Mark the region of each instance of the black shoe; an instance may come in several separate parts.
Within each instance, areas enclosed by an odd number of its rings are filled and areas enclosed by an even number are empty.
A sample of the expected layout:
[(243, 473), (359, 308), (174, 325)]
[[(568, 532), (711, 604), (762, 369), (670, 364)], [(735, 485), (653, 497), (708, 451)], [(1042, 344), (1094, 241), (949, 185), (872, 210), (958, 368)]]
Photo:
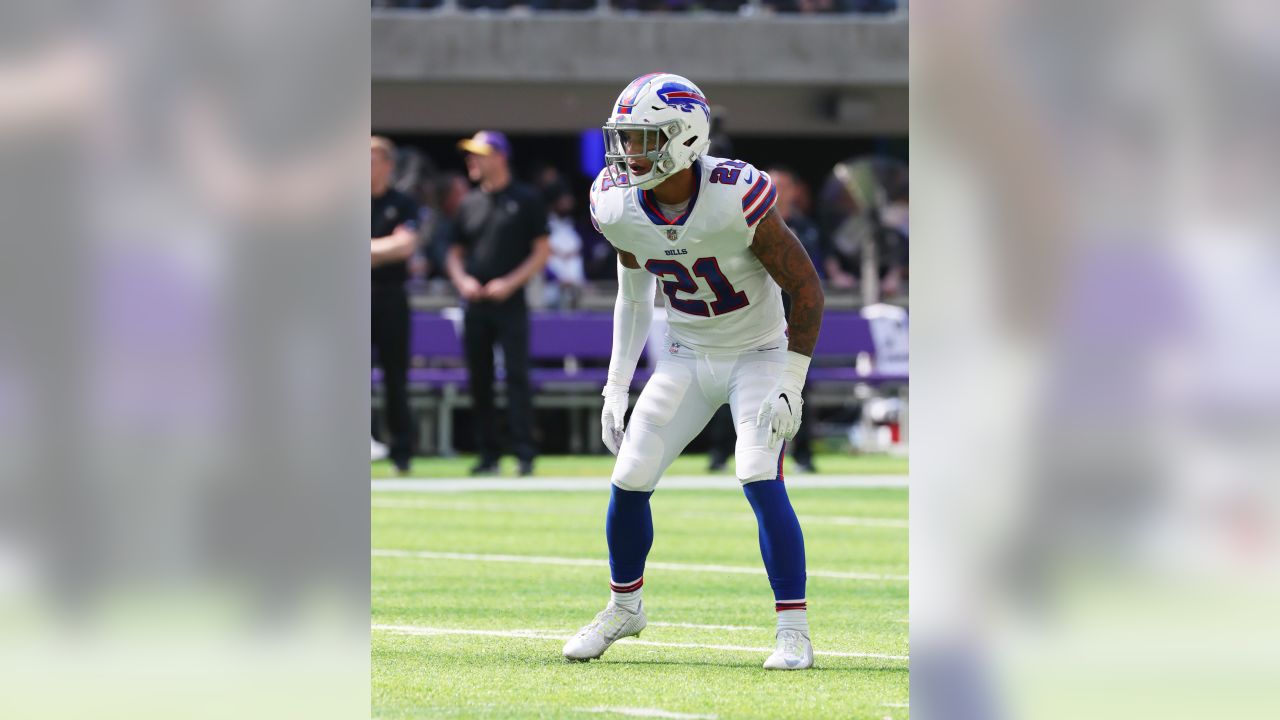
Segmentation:
[(710, 456), (709, 471), (715, 472), (720, 471), (725, 469), (727, 462), (727, 456), (721, 456), (717, 454), (713, 454)]
[(499, 471), (499, 465), (497, 461), (481, 461), (471, 468), (470, 473), (471, 476), (477, 476), (496, 475)]
[(518, 468), (518, 476), (523, 477), (528, 477), (533, 475), (533, 460), (520, 460)]
[(818, 472), (812, 460), (808, 458), (802, 460), (795, 457), (794, 461), (801, 471), (808, 473), (816, 473)]
[(397, 475), (403, 477), (409, 475), (410, 471), (410, 460), (393, 460), (393, 465)]

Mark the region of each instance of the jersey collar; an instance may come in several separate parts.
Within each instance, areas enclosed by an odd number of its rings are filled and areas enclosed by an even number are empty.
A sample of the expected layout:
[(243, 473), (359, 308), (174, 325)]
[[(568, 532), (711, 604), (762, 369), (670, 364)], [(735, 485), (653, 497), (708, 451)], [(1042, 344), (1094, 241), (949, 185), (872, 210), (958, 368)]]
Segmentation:
[(636, 202), (653, 224), (658, 225), (671, 225), (682, 226), (693, 211), (699, 196), (701, 181), (701, 161), (699, 157), (691, 166), (695, 176), (695, 181), (692, 195), (684, 212), (672, 220), (664, 216), (656, 199), (651, 190), (636, 190)]

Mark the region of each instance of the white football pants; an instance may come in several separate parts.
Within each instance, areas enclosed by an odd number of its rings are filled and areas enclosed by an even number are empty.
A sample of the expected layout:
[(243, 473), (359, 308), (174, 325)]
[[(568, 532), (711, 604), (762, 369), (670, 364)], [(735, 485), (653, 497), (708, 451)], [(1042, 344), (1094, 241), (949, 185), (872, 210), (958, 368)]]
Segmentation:
[(787, 339), (781, 335), (777, 340), (754, 349), (730, 354), (704, 354), (668, 340), (652, 376), (644, 387), (628, 422), (612, 476), (612, 483), (623, 490), (652, 491), (665, 471), (691, 441), (698, 435), (721, 405), (729, 403), (736, 428), (735, 465), (737, 478), (743, 483), (778, 477), (781, 468), (782, 442), (770, 449), (768, 445), (769, 422), (756, 427), (756, 418), (764, 398), (777, 382), (785, 365)]

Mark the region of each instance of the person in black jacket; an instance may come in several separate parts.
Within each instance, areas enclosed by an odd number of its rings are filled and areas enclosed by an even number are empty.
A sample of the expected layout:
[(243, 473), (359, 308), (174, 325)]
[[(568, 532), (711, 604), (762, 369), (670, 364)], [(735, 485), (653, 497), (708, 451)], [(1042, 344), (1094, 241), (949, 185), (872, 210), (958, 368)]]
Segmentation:
[(478, 185), (462, 200), (455, 222), (455, 235), (447, 256), (447, 273), (465, 302), (464, 345), (469, 372), (479, 460), (472, 474), (489, 474), (497, 471), (500, 448), (494, 401), (494, 344), (502, 344), (505, 365), (509, 431), (521, 476), (531, 474), (536, 453), (529, 374), (529, 323), (524, 284), (543, 268), (550, 253), (547, 211), (537, 191), (513, 180), (509, 166), (510, 144), (502, 133), (482, 131), (458, 144), (465, 153), (469, 178)]
[[(390, 186), (395, 163), (395, 148), (387, 138), (371, 136), (371, 340), (383, 372), (386, 424), (390, 434), (389, 455), (400, 474), (407, 474), (413, 450), (413, 426), (409, 407), (407, 375), (409, 359), (410, 314), (407, 295), (404, 285), (409, 275), (407, 262), (414, 254), (417, 244), (418, 207), (414, 201)], [(375, 422), (372, 433), (375, 438), (380, 434)]]

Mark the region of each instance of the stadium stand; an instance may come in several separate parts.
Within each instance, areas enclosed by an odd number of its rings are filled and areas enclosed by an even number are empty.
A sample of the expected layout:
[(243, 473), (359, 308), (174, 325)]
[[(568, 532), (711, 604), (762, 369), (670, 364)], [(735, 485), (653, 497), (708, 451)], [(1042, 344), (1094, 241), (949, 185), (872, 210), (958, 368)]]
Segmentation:
[[(586, 217), (586, 190), (603, 160), (592, 155), (604, 109), (637, 71), (663, 63), (654, 48), (682, 47), (681, 68), (707, 91), (733, 155), (763, 168), (785, 166), (796, 176), (798, 209), (818, 231), (817, 247), (807, 247), (821, 274), (834, 264), (843, 274), (824, 280), (827, 312), (811, 374), (811, 399), (824, 440), (836, 448), (855, 436), (851, 428), (868, 425), (866, 405), (881, 400), (907, 404), (906, 345), (887, 356), (869, 318), (876, 303), (909, 307), (907, 199), (907, 4), (890, 0), (607, 0), (529, 0), (406, 0), (374, 2), (371, 61), (373, 130), (391, 136), (403, 154), (397, 186), (421, 199), (423, 250), (410, 286), (414, 317), (410, 382), (422, 455), (467, 452), (468, 386), (458, 334), (461, 316), (456, 292), (439, 270), (459, 197), (468, 185), (455, 143), (479, 126), (503, 131), (511, 138), (515, 175), (555, 197), (561, 184), (573, 195), (565, 226), (579, 235), (585, 283), (567, 298), (554, 295), (551, 276), (529, 290), (535, 414), (545, 452), (604, 452), (599, 436), (600, 389), (610, 350), (616, 256)], [(726, 34), (770, 60), (745, 70), (740, 57), (704, 40)], [(855, 178), (875, 177), (882, 187), (869, 189), (838, 178), (835, 167), (853, 168)], [(643, 357), (632, 389), (639, 390), (650, 374)], [(375, 408), (379, 400), (379, 373), (372, 375)], [(896, 319), (905, 340), (906, 312)]]
[(528, 10), (537, 12), (558, 11), (564, 12), (609, 11), (640, 13), (666, 13), (711, 12), (744, 14), (764, 12), (786, 14), (888, 14), (905, 8), (905, 4), (894, 0), (373, 0), (372, 8), (419, 10), (453, 10), (498, 12)]

